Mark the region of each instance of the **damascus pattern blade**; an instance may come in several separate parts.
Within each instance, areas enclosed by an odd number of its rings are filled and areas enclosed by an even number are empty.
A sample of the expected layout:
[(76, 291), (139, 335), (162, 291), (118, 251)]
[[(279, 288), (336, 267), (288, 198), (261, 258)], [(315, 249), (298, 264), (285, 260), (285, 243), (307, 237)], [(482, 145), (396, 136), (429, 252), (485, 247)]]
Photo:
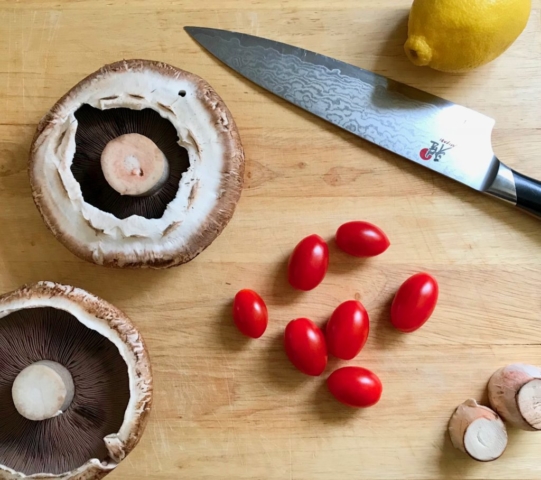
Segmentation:
[(363, 69), (319, 54), (278, 42), (240, 33), (195, 27), (186, 27), (187, 32), (211, 53), (231, 68), (250, 80), (282, 98), (360, 137), (408, 159), (447, 176), (478, 190), (485, 190), (495, 178), (499, 164), (492, 151), (491, 138), (494, 120), (477, 112)]

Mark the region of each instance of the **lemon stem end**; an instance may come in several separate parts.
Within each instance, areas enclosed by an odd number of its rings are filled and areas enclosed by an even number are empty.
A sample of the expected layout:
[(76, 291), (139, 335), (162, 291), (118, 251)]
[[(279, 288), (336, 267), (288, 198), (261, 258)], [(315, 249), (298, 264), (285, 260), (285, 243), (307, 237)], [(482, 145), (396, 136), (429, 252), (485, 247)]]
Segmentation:
[(406, 54), (410, 60), (414, 65), (421, 66), (425, 66), (429, 65), (432, 59), (432, 53), (431, 49), (428, 45), (424, 37), (413, 36), (409, 38), (404, 46)]

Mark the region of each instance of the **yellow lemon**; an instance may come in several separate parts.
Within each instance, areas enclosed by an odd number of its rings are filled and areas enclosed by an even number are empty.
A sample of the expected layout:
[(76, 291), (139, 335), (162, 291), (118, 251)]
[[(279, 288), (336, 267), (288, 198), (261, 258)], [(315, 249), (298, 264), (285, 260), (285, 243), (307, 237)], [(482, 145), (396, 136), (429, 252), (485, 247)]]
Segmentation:
[(531, 0), (414, 0), (410, 13), (408, 39), (405, 45), (405, 50), (409, 58), (415, 65), (432, 67), (437, 70), (449, 72), (458, 72), (470, 70), (492, 61), (508, 49), (525, 28), (531, 11)]

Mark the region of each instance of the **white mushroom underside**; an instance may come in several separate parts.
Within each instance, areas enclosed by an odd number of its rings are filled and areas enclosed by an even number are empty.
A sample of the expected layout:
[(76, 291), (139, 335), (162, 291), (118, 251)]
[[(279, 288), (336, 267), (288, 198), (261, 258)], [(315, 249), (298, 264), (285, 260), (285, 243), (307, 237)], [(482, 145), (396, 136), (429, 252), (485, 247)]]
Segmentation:
[(541, 379), (533, 379), (524, 385), (519, 391), (517, 395), (517, 402), (519, 410), (522, 416), (527, 422), (530, 425), (536, 429), (541, 430)]
[[(64, 230), (70, 232), (78, 243), (89, 245), (96, 263), (101, 263), (104, 256), (118, 251), (120, 242), (127, 261), (136, 261), (152, 252), (157, 260), (162, 258), (164, 253), (174, 251), (187, 244), (190, 238), (200, 230), (201, 225), (216, 206), (222, 193), (220, 189), (225, 151), (219, 139), (217, 130), (228, 124), (224, 115), (223, 125), (214, 125), (210, 114), (196, 94), (196, 86), (186, 79), (161, 75), (154, 71), (127, 71), (114, 73), (107, 73), (93, 79), (91, 83), (66, 100), (61, 111), (55, 116), (53, 129), (36, 144), (38, 160), (34, 166), (34, 172), (48, 188), (42, 189), (42, 201), (55, 211)], [(182, 146), (188, 151), (190, 165), (188, 170), (183, 176), (176, 196), (167, 207), (162, 217), (157, 219), (148, 219), (135, 215), (122, 220), (85, 202), (79, 184), (70, 171), (75, 150), (75, 136), (78, 124), (74, 114), (85, 103), (102, 110), (124, 107), (136, 110), (151, 108), (175, 125)], [(180, 91), (185, 92), (185, 96), (178, 95)]]
[(471, 423), (466, 430), (464, 437), (464, 449), (474, 458), (481, 461), (490, 461), (500, 457), (503, 453), (507, 444), (507, 436), (500, 421), (492, 420), (485, 418), (479, 418)]

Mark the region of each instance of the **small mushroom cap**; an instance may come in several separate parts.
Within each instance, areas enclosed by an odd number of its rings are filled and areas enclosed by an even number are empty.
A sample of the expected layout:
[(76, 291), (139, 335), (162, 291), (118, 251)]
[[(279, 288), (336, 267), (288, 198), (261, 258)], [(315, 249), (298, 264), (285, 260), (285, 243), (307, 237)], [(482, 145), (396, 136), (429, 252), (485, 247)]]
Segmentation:
[[(207, 82), (195, 75), (166, 64), (145, 60), (128, 60), (105, 66), (80, 82), (55, 104), (38, 125), (30, 153), (29, 170), (34, 201), (50, 231), (74, 254), (96, 264), (117, 267), (135, 267), (166, 268), (190, 261), (210, 245), (222, 231), (232, 217), (243, 187), (244, 155), (239, 134), (232, 116), (223, 101)], [(105, 113), (124, 110), (143, 113), (150, 110), (173, 126), (177, 137), (173, 142), (186, 150), (189, 162), (187, 169), (179, 178), (178, 187), (158, 217), (148, 218), (136, 212), (122, 219), (86, 201), (80, 183), (73, 174), (74, 159), (78, 154), (78, 112), (86, 108)], [(89, 139), (90, 148), (95, 150), (95, 142)], [(85, 135), (94, 135), (91, 125)], [(80, 155), (84, 164), (89, 159)]]
[(494, 411), (487, 407), (480, 405), (473, 399), (469, 399), (457, 407), (450, 419), (448, 429), (451, 440), (454, 447), (466, 453), (474, 459), (483, 462), (492, 461), (500, 457), (505, 451), (507, 444), (507, 432), (505, 426), (500, 418)]
[(488, 383), (488, 392), (490, 404), (501, 416), (507, 422), (517, 428), (532, 431), (541, 429), (541, 369), (533, 365), (521, 364), (511, 364), (497, 370), (491, 377)]

